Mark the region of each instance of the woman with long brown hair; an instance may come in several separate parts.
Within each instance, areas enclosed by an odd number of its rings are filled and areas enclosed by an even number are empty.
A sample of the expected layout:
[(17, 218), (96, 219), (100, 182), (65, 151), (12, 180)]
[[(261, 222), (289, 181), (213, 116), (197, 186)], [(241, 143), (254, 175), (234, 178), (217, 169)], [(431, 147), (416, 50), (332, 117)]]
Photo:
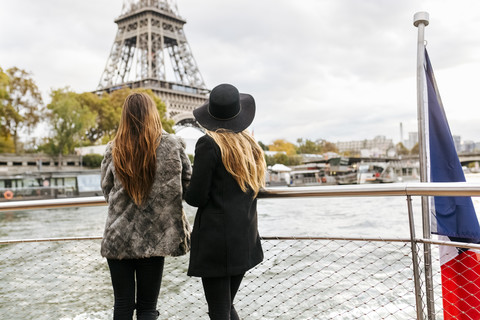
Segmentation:
[(160, 117), (154, 101), (145, 93), (132, 93), (125, 100), (118, 130), (113, 141), (108, 144), (101, 167), (101, 186), (108, 205), (108, 215), (101, 247), (101, 255), (107, 259), (111, 275), (114, 294), (114, 319), (132, 319), (135, 308), (137, 319), (157, 319), (159, 314), (156, 308), (163, 273), (164, 257), (183, 255), (189, 251), (190, 243), (190, 230), (182, 206), (182, 199), (191, 174), (190, 162), (185, 153), (184, 144), (176, 136), (163, 132)]
[(265, 183), (265, 173), (266, 167), (262, 149), (246, 129), (254, 119), (255, 111), (255, 101), (251, 95), (240, 93), (233, 85), (221, 84), (213, 89), (207, 103), (193, 111), (195, 118), (208, 131), (198, 141), (196, 146), (192, 178), (185, 199), (187, 203), (198, 208), (192, 233), (192, 244), (188, 275), (201, 277), (208, 306), (209, 318), (217, 320), (239, 320), (238, 315), (233, 305), (233, 301), (245, 273), (263, 260), (263, 253), (257, 226), (256, 196)]

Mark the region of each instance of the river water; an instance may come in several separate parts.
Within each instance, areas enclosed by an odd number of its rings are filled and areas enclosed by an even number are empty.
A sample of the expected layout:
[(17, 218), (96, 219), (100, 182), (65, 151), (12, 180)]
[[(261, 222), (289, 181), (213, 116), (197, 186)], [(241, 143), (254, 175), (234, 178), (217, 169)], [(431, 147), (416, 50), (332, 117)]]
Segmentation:
[[(112, 295), (106, 263), (99, 255), (99, 240), (78, 242), (26, 243), (0, 246), (0, 319), (111, 319)], [(290, 236), (409, 238), (409, 230), (406, 199), (402, 197), (353, 197), (349, 198), (311, 198), (259, 199), (258, 206), (260, 235), (264, 237)], [(0, 213), (0, 240), (102, 236), (107, 207), (72, 208)], [(181, 288), (184, 282), (188, 257), (182, 257), (167, 263), (165, 272), (170, 278), (162, 284), (162, 300), (174, 308), (180, 299), (188, 304), (191, 299), (203, 299), (201, 288), (198, 283), (191, 284), (193, 293)], [(323, 319), (314, 313), (308, 316), (308, 307), (298, 315), (278, 314), (264, 311), (271, 316), (255, 316), (254, 311), (248, 319)], [(290, 267), (301, 268), (291, 274), (309, 269), (304, 264), (309, 266), (319, 262), (309, 248), (300, 247), (303, 257)], [(421, 236), (420, 198), (416, 197), (413, 202), (417, 236)], [(336, 319), (378, 319), (378, 313), (360, 318), (345, 308), (345, 313)], [(266, 256), (274, 252), (280, 256), (278, 251), (283, 245), (265, 242)], [(288, 303), (274, 306), (280, 312), (290, 304), (295, 305), (301, 303), (290, 297)], [(186, 211), (190, 221), (194, 219), (195, 209), (186, 204)], [(182, 319), (199, 317), (165, 315), (159, 319)], [(392, 319), (412, 319), (412, 314), (409, 310), (405, 316), (395, 317), (381, 316)], [(76, 283), (93, 282), (84, 288), (76, 289)], [(480, 213), (480, 198), (473, 198), (476, 209)], [(192, 313), (205, 309), (204, 304), (197, 304)], [(468, 181), (479, 182), (478, 176), (467, 176)], [(274, 277), (267, 274), (272, 270), (265, 267), (263, 277)], [(98, 285), (98, 271), (103, 275), (102, 283)], [(268, 281), (263, 278), (267, 292), (276, 288), (268, 288)], [(251, 280), (247, 276), (246, 283), (257, 283), (259, 279)], [(242, 303), (247, 307), (252, 301), (245, 298)], [(276, 267), (272, 259), (264, 264)], [(86, 295), (93, 296), (93, 299), (78, 299)], [(405, 303), (414, 307), (411, 297)], [(341, 312), (335, 307), (331, 307), (331, 312)], [(307, 294), (303, 288), (297, 295)], [(261, 303), (268, 306), (269, 300)], [(69, 310), (63, 309), (63, 305), (67, 305)], [(312, 292), (312, 299), (318, 299)], [(72, 274), (67, 270), (75, 270)], [(250, 292), (250, 288), (242, 291)]]

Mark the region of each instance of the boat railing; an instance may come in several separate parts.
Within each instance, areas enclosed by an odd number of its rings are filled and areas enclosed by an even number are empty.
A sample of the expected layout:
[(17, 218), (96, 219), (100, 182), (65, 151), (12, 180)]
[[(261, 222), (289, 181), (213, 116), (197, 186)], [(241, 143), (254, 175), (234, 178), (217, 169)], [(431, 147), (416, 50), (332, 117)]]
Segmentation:
[[(245, 319), (442, 319), (443, 315), (440, 267), (437, 246), (448, 246), (480, 250), (480, 245), (438, 240), (416, 235), (411, 198), (419, 196), (480, 196), (480, 184), (464, 183), (410, 183), (395, 184), (267, 188), (259, 194), (259, 198), (336, 197), (386, 197), (406, 196), (410, 233), (403, 238), (343, 237), (263, 237), (265, 260), (258, 266), (247, 273), (236, 301), (236, 307)], [(29, 239), (0, 239), (0, 319), (112, 319), (113, 296), (107, 265), (99, 253), (101, 237), (95, 236)], [(159, 303), (160, 319), (208, 319), (201, 281), (186, 276), (188, 260), (187, 256), (167, 259)], [(75, 198), (0, 202), (0, 211), (8, 215), (21, 210), (33, 210), (106, 205), (103, 197)], [(424, 253), (430, 245), (433, 264), (425, 265)], [(431, 273), (433, 280), (433, 288), (428, 288), (426, 278)], [(433, 301), (428, 301), (427, 290), (433, 290)]]

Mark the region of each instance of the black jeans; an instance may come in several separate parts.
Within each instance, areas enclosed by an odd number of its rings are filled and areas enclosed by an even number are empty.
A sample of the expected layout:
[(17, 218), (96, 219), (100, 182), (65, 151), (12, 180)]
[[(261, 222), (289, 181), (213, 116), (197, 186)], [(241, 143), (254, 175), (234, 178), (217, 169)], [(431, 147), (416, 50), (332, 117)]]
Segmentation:
[(240, 319), (233, 305), (233, 301), (242, 281), (244, 274), (240, 275), (223, 277), (214, 277), (202, 278), (203, 287), (208, 305), (209, 316), (211, 320), (238, 320)]
[[(164, 257), (154, 257), (142, 259), (129, 259), (121, 260), (107, 259), (110, 270), (115, 299), (114, 308), (114, 320), (132, 320), (134, 309), (137, 308), (137, 319), (148, 320), (152, 320), (157, 319), (158, 314), (156, 309), (162, 278), (164, 263)], [(138, 293), (135, 300), (135, 292)]]

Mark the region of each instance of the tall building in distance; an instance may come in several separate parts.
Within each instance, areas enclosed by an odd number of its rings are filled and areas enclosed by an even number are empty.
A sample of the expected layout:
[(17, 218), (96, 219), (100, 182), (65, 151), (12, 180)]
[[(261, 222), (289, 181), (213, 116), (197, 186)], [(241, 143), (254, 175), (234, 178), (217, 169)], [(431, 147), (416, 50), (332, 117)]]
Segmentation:
[(404, 145), (407, 149), (412, 149), (418, 142), (418, 133), (416, 132), (409, 132), (408, 134), (408, 138), (409, 139), (405, 140)]
[(395, 155), (391, 153), (395, 148), (392, 139), (388, 139), (384, 136), (377, 136), (373, 139), (368, 139), (353, 141), (340, 141), (335, 144), (340, 154), (347, 152), (353, 155), (363, 156), (368, 157), (382, 157), (391, 156)]
[(405, 145), (403, 134), (403, 124), (404, 123), (400, 122), (400, 142)]
[(461, 152), (461, 145), (462, 139), (461, 141), (461, 136), (455, 135), (452, 136), (454, 142), (455, 148), (457, 152), (457, 153)]

